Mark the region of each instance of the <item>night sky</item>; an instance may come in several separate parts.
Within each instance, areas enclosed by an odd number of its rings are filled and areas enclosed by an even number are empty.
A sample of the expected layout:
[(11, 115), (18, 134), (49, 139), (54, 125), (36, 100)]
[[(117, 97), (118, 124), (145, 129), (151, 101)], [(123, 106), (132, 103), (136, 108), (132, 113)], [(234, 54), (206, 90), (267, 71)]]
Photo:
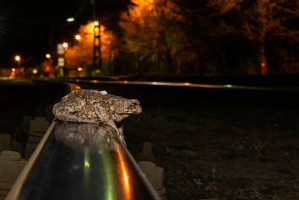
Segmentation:
[[(14, 62), (14, 56), (19, 53), (27, 63), (39, 63), (44, 57), (45, 53), (49, 52), (54, 50), (57, 43), (67, 39), (77, 30), (80, 25), (85, 23), (92, 18), (93, 8), (89, 0), (53, 0), (49, 1), (33, 0), (0, 0), (0, 67), (10, 67)], [(112, 18), (110, 23), (114, 23), (117, 18), (119, 11), (125, 9), (128, 3), (127, 0), (103, 0), (99, 1), (96, 1), (96, 18), (102, 19), (104, 15), (109, 16)], [(76, 18), (75, 22), (71, 23), (66, 22), (67, 17), (74, 17)], [(110, 24), (111, 28), (116, 25)]]

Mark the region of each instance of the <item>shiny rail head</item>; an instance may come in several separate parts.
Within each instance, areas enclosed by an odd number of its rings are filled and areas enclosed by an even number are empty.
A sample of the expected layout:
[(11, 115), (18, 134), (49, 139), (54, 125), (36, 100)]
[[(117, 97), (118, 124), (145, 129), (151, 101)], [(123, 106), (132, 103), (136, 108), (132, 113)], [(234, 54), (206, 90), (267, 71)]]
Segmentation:
[(111, 81), (99, 80), (96, 82), (88, 80), (80, 79), (76, 79), (76, 81), (74, 82), (81, 83), (107, 84), (111, 85), (115, 84), (122, 85), (141, 85), (156, 86), (177, 87), (189, 87), (196, 88), (217, 89), (221, 89), (238, 90), (242, 90), (263, 91), (285, 91), (298, 92), (299, 88), (296, 86), (274, 86), (252, 85), (243, 85), (221, 84), (205, 84), (201, 83), (183, 82), (174, 82), (152, 81), (133, 81), (123, 80)]
[(96, 199), (101, 200), (137, 200), (141, 199), (156, 200), (160, 199), (152, 187), (148, 182), (138, 166), (128, 151), (120, 141), (115, 130), (110, 126), (101, 124), (81, 123), (74, 123), (57, 121), (51, 129), (50, 133), (43, 144), (39, 153), (32, 162), (32, 167), (28, 170), (18, 193), (13, 199), (27, 199), (25, 200), (38, 199), (48, 200), (53, 199), (62, 200), (66, 199), (79, 200), (83, 199), (90, 200)]

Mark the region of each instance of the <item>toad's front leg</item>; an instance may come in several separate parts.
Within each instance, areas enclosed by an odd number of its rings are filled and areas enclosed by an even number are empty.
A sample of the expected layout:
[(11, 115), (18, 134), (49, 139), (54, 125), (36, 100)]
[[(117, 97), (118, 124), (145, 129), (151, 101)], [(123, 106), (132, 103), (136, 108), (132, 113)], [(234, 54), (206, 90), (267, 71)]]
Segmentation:
[(97, 116), (98, 122), (103, 123), (112, 127), (116, 132), (118, 137), (122, 143), (126, 146), (126, 144), (123, 133), (122, 128), (120, 131), (116, 125), (114, 121), (104, 107), (103, 107), (99, 105), (95, 105), (95, 112)]

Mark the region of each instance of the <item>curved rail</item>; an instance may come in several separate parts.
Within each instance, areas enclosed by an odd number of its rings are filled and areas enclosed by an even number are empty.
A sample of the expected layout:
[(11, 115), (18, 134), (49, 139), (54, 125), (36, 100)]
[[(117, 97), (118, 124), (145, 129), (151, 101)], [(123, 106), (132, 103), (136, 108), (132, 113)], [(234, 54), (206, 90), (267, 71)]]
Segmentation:
[(37, 148), (14, 185), (8, 196), (7, 200), (24, 199), (28, 200), (41, 199), (45, 200), (50, 199), (95, 199), (112, 200), (121, 199), (125, 200), (156, 199), (160, 199), (126, 148), (119, 141), (114, 129), (109, 126), (95, 124), (77, 123), (65, 123), (53, 121), (51, 125)]

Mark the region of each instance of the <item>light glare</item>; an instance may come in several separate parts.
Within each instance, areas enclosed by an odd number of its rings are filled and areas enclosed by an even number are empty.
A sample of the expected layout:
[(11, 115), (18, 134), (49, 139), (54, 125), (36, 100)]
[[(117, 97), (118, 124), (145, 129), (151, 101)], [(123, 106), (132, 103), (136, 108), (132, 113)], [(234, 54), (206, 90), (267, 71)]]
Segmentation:
[(88, 168), (90, 167), (90, 163), (87, 161), (85, 161), (84, 164), (85, 167)]
[(64, 48), (67, 48), (68, 47), (68, 43), (64, 42), (63, 45)]
[(74, 22), (76, 20), (72, 17), (68, 18), (65, 20), (68, 22)]
[(16, 55), (15, 58), (16, 61), (20, 61), (20, 59), (21, 59), (19, 55)]
[(78, 33), (75, 37), (76, 40), (80, 40), (81, 38), (81, 37)]
[(51, 55), (48, 53), (44, 56), (48, 59), (51, 59)]
[(79, 67), (78, 68), (77, 70), (80, 72), (83, 71), (83, 68)]
[(33, 74), (37, 74), (38, 72), (38, 71), (35, 67), (32, 71)]

